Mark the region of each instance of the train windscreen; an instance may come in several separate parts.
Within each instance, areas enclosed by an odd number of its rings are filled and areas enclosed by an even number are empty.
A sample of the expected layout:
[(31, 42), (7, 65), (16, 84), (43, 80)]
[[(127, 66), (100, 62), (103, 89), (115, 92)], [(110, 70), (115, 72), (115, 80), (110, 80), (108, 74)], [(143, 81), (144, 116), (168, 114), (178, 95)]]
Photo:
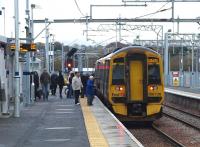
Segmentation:
[(112, 82), (113, 85), (124, 84), (124, 63), (123, 65), (117, 64), (113, 66)]
[(150, 64), (152, 65), (148, 65), (148, 83), (151, 84), (160, 84), (161, 82), (160, 74), (160, 70), (159, 65), (155, 64)]

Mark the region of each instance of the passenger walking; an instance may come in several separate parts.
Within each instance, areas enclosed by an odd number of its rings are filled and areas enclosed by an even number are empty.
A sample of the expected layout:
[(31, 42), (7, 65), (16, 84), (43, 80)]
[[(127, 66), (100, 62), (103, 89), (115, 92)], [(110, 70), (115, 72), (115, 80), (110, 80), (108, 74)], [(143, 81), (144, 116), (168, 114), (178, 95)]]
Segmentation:
[(64, 78), (61, 71), (59, 71), (59, 75), (57, 79), (59, 87), (60, 98), (62, 99), (62, 91), (64, 84)]
[(52, 95), (54, 95), (55, 97), (57, 86), (57, 81), (58, 75), (54, 72), (51, 76), (51, 84), (50, 88), (51, 86), (51, 91)]
[(90, 76), (87, 82), (86, 90), (87, 102), (88, 106), (94, 105), (92, 104), (94, 97), (95, 92), (94, 85), (94, 77), (92, 76)]
[(74, 92), (75, 102), (76, 106), (77, 105), (81, 104), (79, 103), (79, 99), (80, 91), (83, 86), (82, 81), (81, 83), (80, 73), (79, 72), (75, 72), (75, 75), (72, 80), (72, 88)]
[(42, 87), (43, 95), (43, 99), (48, 101), (49, 86), (50, 80), (50, 76), (46, 69), (44, 69), (44, 70), (40, 77), (40, 82)]
[(72, 84), (72, 80), (74, 76), (74, 73), (71, 71), (68, 78), (68, 89), (67, 98), (73, 98), (73, 93)]

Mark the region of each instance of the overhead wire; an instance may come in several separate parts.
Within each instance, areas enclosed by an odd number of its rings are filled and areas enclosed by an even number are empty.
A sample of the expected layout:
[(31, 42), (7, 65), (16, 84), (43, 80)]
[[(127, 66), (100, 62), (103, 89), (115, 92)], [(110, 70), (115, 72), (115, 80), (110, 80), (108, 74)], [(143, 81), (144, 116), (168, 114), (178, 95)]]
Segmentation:
[(78, 10), (82, 16), (86, 17), (82, 12), (76, 0), (74, 0), (75, 3)]
[(164, 9), (161, 9), (166, 6), (169, 2), (166, 3), (160, 7), (157, 11), (143, 15), (136, 17), (134, 18), (137, 19), (142, 17), (146, 17), (147, 16), (156, 14), (162, 12), (172, 9), (172, 7)]

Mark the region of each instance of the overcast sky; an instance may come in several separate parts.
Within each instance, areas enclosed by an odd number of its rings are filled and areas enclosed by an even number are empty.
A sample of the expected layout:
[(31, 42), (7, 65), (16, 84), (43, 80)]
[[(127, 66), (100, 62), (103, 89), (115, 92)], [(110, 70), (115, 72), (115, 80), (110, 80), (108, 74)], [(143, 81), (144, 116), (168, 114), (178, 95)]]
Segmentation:
[[(74, 18), (78, 19), (86, 15), (90, 15), (90, 4), (123, 4), (121, 0), (76, 0), (79, 7), (83, 15), (79, 11), (75, 3), (75, 0), (29, 0), (30, 4), (34, 4), (38, 5), (36, 9), (34, 9), (34, 19), (42, 19), (46, 18), (53, 19), (70, 19)], [(88, 44), (95, 43), (104, 42), (104, 40), (109, 40), (106, 43), (117, 40), (115, 38), (116, 33), (112, 32), (105, 34), (100, 33), (103, 36), (91, 36), (88, 38), (96, 42), (86, 41), (86, 37), (83, 31), (86, 27), (85, 24), (51, 24), (50, 27), (50, 33), (55, 34), (55, 39), (66, 44), (75, 43), (84, 43)], [(113, 8), (97, 7), (93, 8), (92, 14), (93, 18), (133, 18), (145, 15), (150, 13), (155, 12), (160, 9), (167, 9), (171, 7), (171, 3), (165, 3), (147, 3), (148, 7), (129, 7), (121, 8), (117, 7)], [(175, 18), (179, 17), (182, 18), (195, 18), (200, 16), (200, 2), (198, 3), (175, 3)], [(6, 36), (10, 37), (13, 35), (14, 37), (14, 18), (13, 20), (14, 12), (14, 0), (0, 0), (0, 8), (5, 6), (6, 10)], [(25, 8), (26, 0), (19, 0), (20, 18), (20, 37), (25, 37)], [(199, 25), (196, 23), (181, 23), (180, 26), (180, 32), (185, 33), (199, 33)], [(147, 32), (136, 32), (127, 34), (125, 33), (121, 35), (127, 36), (124, 39), (131, 43), (134, 38), (139, 34), (141, 39), (148, 39), (144, 37), (145, 36), (152, 38), (145, 33)], [(142, 18), (171, 18), (171, 9), (163, 12), (152, 15), (147, 16)], [(35, 24), (34, 30), (35, 36), (44, 28), (44, 24)], [(172, 23), (163, 23), (164, 27), (164, 31), (174, 28)], [(0, 34), (3, 35), (3, 16), (0, 16)], [(44, 42), (44, 34), (41, 34), (36, 41)], [(99, 24), (89, 24), (89, 28), (93, 29), (97, 28)], [(175, 23), (174, 25), (175, 32), (177, 27)], [(145, 23), (148, 25), (157, 23)], [(132, 23), (133, 25), (136, 24), (142, 24), (140, 23)], [(136, 3), (139, 4), (144, 4), (142, 3)], [(95, 34), (98, 35), (98, 33)]]

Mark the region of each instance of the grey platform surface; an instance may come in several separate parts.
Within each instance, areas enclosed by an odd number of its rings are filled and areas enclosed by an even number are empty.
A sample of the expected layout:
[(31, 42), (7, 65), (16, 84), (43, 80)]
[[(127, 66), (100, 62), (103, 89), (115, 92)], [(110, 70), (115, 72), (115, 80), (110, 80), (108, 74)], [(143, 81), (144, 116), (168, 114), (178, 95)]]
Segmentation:
[(25, 107), (21, 110), (21, 114), (20, 118), (16, 118), (12, 117), (8, 118), (0, 118), (0, 147), (81, 147), (89, 147), (89, 143), (87, 135), (80, 105), (74, 105), (74, 99), (65, 99), (61, 100), (55, 97), (51, 97), (48, 102), (36, 102), (33, 106)]
[(143, 147), (143, 146), (128, 130), (117, 120), (113, 114), (111, 114), (107, 108), (106, 109), (97, 97), (94, 99), (93, 106), (91, 106), (91, 109), (97, 120), (100, 125), (102, 131), (104, 135), (107, 140), (110, 147)]
[(166, 92), (182, 96), (193, 98), (199, 100), (200, 100), (200, 89), (191, 88), (179, 87), (165, 87), (165, 92)]

